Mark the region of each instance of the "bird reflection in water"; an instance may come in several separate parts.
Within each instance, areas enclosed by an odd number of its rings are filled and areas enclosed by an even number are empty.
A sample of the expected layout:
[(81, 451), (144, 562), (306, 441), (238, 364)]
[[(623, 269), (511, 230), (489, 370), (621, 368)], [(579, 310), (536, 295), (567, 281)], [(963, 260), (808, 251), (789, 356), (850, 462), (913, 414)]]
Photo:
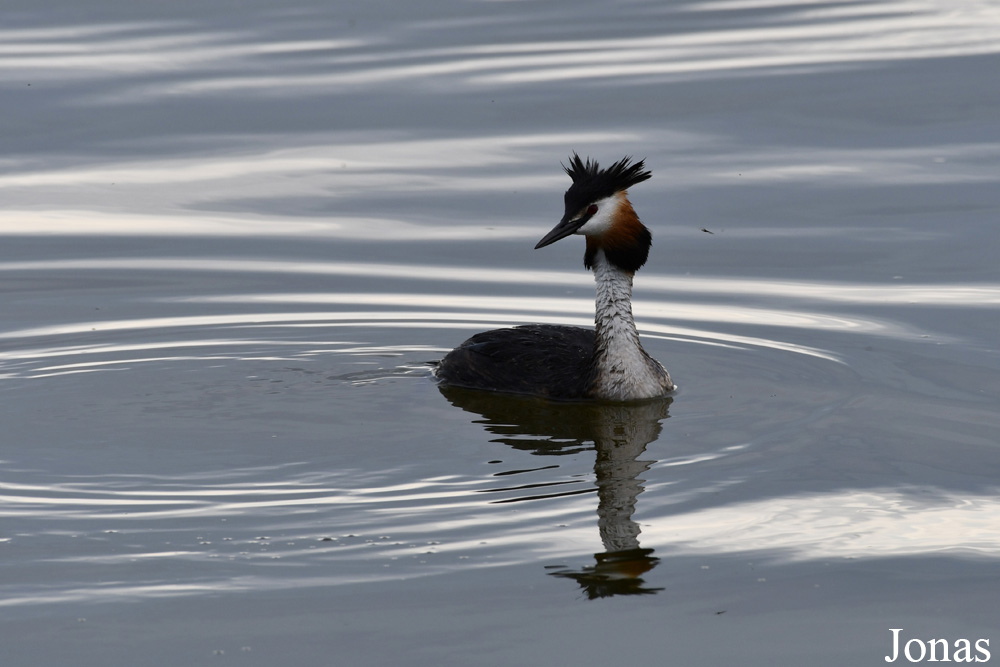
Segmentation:
[[(641, 476), (655, 461), (639, 460), (647, 445), (658, 438), (672, 398), (668, 397), (637, 403), (558, 403), (531, 397), (501, 394), (441, 386), (440, 390), (453, 405), (482, 417), (481, 424), (490, 432), (499, 436), (496, 440), (518, 449), (546, 456), (571, 454), (590, 449), (596, 450), (595, 473), (598, 501), (598, 528), (605, 551), (595, 555), (595, 564), (574, 569), (563, 565), (547, 567), (550, 575), (575, 580), (590, 599), (622, 595), (653, 594), (663, 589), (647, 587), (642, 576), (656, 566), (658, 560), (651, 549), (643, 549), (639, 544), (640, 527), (632, 518), (638, 497), (644, 489)], [(591, 491), (551, 489), (567, 482), (553, 482), (545, 485), (532, 485), (534, 494), (496, 502), (513, 502), (578, 494)], [(551, 493), (539, 492), (540, 487), (550, 487)]]

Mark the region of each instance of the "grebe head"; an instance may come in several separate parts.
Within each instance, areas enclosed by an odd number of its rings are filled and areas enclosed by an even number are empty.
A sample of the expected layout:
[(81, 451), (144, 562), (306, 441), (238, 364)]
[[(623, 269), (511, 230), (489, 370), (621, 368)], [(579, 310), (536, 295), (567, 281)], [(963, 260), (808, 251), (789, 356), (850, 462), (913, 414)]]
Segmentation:
[(565, 212), (561, 221), (539, 241), (535, 248), (541, 248), (573, 234), (586, 235), (587, 245), (584, 263), (590, 269), (599, 250), (603, 250), (606, 260), (626, 271), (634, 272), (645, 263), (651, 243), (651, 233), (640, 221), (627, 197), (627, 188), (650, 178), (652, 173), (644, 170), (644, 160), (633, 163), (629, 155), (602, 171), (596, 161), (582, 160), (575, 152), (571, 157), (569, 167), (563, 167), (573, 182), (565, 194)]

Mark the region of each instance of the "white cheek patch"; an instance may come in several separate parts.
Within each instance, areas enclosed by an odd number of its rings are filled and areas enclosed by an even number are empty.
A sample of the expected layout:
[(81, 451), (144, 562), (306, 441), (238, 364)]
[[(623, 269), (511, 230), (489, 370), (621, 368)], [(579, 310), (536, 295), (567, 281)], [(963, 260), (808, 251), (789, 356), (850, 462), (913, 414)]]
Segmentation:
[(600, 236), (610, 229), (614, 221), (614, 214), (617, 207), (616, 197), (612, 196), (593, 202), (599, 209), (592, 217), (574, 233), (577, 234), (592, 236)]

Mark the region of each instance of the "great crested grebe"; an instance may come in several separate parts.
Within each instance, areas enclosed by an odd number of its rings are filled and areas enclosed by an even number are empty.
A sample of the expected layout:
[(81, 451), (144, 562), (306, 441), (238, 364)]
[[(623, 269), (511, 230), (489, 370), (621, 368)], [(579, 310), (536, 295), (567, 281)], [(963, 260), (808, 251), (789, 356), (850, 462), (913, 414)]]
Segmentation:
[(594, 271), (596, 286), (595, 330), (569, 326), (534, 324), (477, 333), (448, 354), (438, 363), (435, 376), (448, 385), (501, 392), (536, 395), (556, 399), (593, 399), (615, 401), (630, 401), (664, 396), (675, 388), (666, 369), (646, 353), (640, 342), (631, 309), (631, 294), (634, 274), (647, 260), (652, 235), (639, 219), (627, 197), (626, 189), (651, 177), (642, 160), (632, 163), (629, 156), (602, 170), (596, 162), (583, 160), (575, 152), (565, 170), (573, 182), (565, 194), (565, 213), (561, 221), (536, 244), (536, 250), (575, 233), (586, 236), (585, 267)]

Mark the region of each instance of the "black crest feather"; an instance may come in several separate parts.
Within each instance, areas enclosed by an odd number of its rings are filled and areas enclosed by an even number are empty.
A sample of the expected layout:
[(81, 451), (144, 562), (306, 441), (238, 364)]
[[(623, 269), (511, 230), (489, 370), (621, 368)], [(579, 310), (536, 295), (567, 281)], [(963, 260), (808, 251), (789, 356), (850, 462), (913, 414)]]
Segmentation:
[(630, 155), (616, 162), (606, 169), (600, 169), (599, 164), (589, 158), (585, 161), (574, 152), (569, 161), (569, 166), (563, 166), (573, 183), (565, 195), (567, 210), (581, 208), (592, 202), (611, 196), (651, 177), (651, 173), (645, 169), (644, 160), (639, 160), (633, 163)]

